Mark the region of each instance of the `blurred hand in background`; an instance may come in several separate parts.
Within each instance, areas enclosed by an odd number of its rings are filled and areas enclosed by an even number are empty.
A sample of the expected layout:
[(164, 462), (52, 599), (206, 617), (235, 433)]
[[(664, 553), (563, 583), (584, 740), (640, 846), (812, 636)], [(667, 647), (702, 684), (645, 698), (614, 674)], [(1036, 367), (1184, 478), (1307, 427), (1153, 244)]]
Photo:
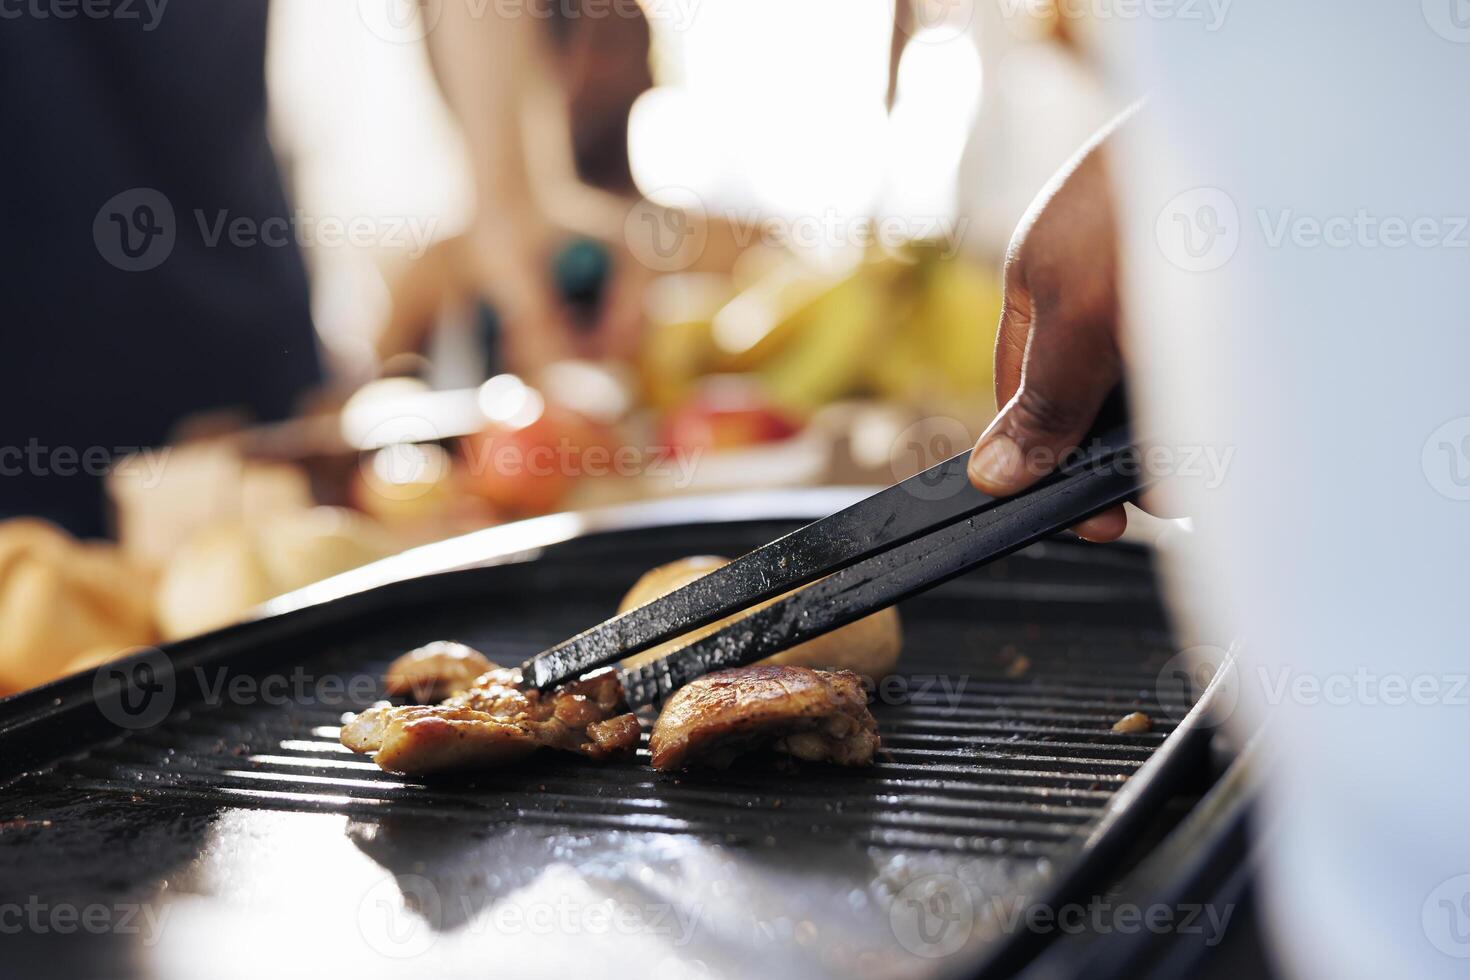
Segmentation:
[[(470, 226), (460, 235), (440, 243), (403, 269), (393, 286), (389, 321), (380, 336), (379, 352), (384, 358), (422, 348), (443, 310), (485, 299), (502, 324), (503, 356), (509, 369), (527, 374), (565, 358), (627, 358), (636, 350), (643, 317), (643, 293), (651, 274), (621, 245), (625, 218), (635, 196), (626, 150), (627, 116), (635, 99), (651, 85), (648, 24), (642, 16), (579, 17), (552, 4), (538, 17), (516, 10), (478, 14), (468, 5), (447, 5), (442, 21), (426, 40), (441, 91), (459, 124), (468, 150), (477, 199)], [(567, 244), (581, 240), (599, 244), (608, 268), (593, 311), (571, 310), (552, 269)]]

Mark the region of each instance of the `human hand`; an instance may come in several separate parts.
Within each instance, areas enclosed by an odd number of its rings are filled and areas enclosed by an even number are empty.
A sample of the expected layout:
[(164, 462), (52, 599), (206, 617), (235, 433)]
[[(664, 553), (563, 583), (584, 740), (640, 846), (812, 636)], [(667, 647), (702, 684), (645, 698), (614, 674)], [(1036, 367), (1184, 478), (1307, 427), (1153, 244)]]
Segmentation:
[[(1004, 269), (1004, 300), (995, 353), (995, 386), (999, 414), (978, 440), (969, 465), (970, 482), (986, 493), (1001, 497), (1019, 492), (1045, 475), (1086, 436), (1107, 396), (1122, 379), (1123, 363), (1120, 346), (1116, 232), (1102, 144), (1095, 145), (1059, 174), (1032, 206), (1013, 237)], [(1111, 541), (1123, 533), (1127, 520), (1121, 505), (1082, 521), (1072, 530), (1091, 541)]]
[(380, 335), (378, 350), (381, 360), (420, 349), (443, 309), (484, 297), (497, 311), (503, 327), (503, 356), (509, 370), (531, 376), (547, 365), (566, 358), (625, 359), (635, 355), (645, 319), (643, 300), (648, 277), (632, 257), (613, 253), (608, 283), (604, 283), (594, 319), (582, 324), (556, 287), (550, 256), (574, 234), (542, 219), (520, 216), (479, 224), (462, 234), (437, 243), (393, 278), (388, 322)]

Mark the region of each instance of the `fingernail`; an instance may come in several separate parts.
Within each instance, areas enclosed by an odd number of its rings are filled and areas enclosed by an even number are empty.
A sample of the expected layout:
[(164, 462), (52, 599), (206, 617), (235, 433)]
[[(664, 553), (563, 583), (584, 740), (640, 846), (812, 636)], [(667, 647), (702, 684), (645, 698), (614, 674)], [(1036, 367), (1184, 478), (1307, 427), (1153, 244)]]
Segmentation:
[(972, 482), (989, 491), (1003, 493), (1008, 491), (1023, 478), (1023, 461), (1020, 447), (1010, 436), (997, 434), (985, 442), (972, 457), (968, 466), (968, 474)]

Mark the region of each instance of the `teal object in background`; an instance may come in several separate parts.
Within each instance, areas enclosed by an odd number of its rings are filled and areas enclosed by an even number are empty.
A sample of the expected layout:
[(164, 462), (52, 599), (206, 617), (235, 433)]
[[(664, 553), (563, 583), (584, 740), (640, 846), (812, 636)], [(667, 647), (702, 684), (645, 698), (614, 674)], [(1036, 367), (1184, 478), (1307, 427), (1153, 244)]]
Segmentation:
[[(564, 245), (552, 256), (550, 272), (553, 287), (571, 310), (573, 325), (589, 330), (593, 327), (612, 269), (612, 255), (604, 244), (590, 239), (576, 238)], [(505, 368), (500, 349), (501, 323), (497, 312), (488, 302), (482, 301), (477, 304), (474, 327), (477, 339), (485, 355), (485, 376), (490, 377), (502, 372)]]
[(608, 250), (602, 243), (587, 239), (575, 239), (562, 248), (554, 257), (552, 263), (552, 277), (558, 293), (578, 310), (594, 316), (611, 271), (611, 257)]

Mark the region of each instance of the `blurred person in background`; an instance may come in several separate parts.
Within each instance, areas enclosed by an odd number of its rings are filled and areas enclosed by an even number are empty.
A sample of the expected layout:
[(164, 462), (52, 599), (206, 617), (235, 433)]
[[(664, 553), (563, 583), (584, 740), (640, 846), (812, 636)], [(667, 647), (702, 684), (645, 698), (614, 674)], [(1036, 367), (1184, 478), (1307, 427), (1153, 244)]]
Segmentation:
[[(522, 15), (485, 16), (472, 4), (446, 3), (425, 38), (436, 79), (467, 145), (476, 203), (466, 232), (441, 242), (407, 268), (393, 285), (392, 308), (377, 347), (384, 358), (422, 349), (444, 310), (467, 299), (488, 300), (501, 324), (502, 363), (526, 374), (568, 357), (628, 357), (636, 347), (648, 272), (621, 247), (628, 208), (637, 195), (628, 161), (626, 124), (634, 101), (652, 85), (649, 24), (635, 0), (606, 4), (531, 0)], [(608, 271), (591, 322), (581, 322), (569, 306), (552, 271), (554, 258), (570, 241), (594, 241), (605, 254)]]
[(320, 377), (305, 271), (297, 249), (260, 247), (223, 233), (212, 242), (192, 219), (196, 209), (263, 228), (290, 217), (266, 130), (266, 0), (243, 0), (223, 5), (132, 6), (140, 18), (72, 16), (30, 7), (7, 14), (0, 31), (0, 83), (7, 93), (0, 111), (0, 181), (5, 229), (0, 297), (9, 349), (0, 365), (0, 415), (7, 427), (0, 516), (39, 515), (86, 536), (103, 531), (102, 471), (119, 452), (166, 442), (176, 421), (196, 412), (241, 407), (261, 419), (281, 419)]
[[(39, 515), (86, 537), (104, 532), (103, 473), (116, 455), (179, 438), (178, 422), (201, 413), (228, 411), (259, 422), (286, 418), (322, 377), (305, 268), (291, 232), (293, 218), (267, 132), (265, 64), (268, 0), (243, 0), (221, 7), (138, 5), (68, 17), (40, 7), (6, 15), (0, 37), (0, 78), (9, 94), (1, 114), (5, 276), (0, 291), (11, 346), (0, 372), (0, 413), (10, 426), (0, 483), (0, 516)], [(520, 370), (577, 353), (613, 354), (630, 348), (642, 309), (637, 286), (610, 287), (601, 322), (576, 332), (550, 281), (549, 253), (578, 221), (580, 234), (610, 238), (621, 233), (622, 210), (577, 180), (577, 173), (619, 192), (631, 189), (624, 140), (628, 107), (647, 84), (648, 29), (634, 4), (623, 4), (620, 16), (561, 18), (554, 4), (537, 13), (449, 3), (428, 42), (440, 83), (464, 130), (479, 199), (474, 227), (438, 253), (453, 256), (454, 272), (493, 300), (503, 320), (507, 362)], [(390, 332), (396, 344), (443, 295), (411, 287)]]

